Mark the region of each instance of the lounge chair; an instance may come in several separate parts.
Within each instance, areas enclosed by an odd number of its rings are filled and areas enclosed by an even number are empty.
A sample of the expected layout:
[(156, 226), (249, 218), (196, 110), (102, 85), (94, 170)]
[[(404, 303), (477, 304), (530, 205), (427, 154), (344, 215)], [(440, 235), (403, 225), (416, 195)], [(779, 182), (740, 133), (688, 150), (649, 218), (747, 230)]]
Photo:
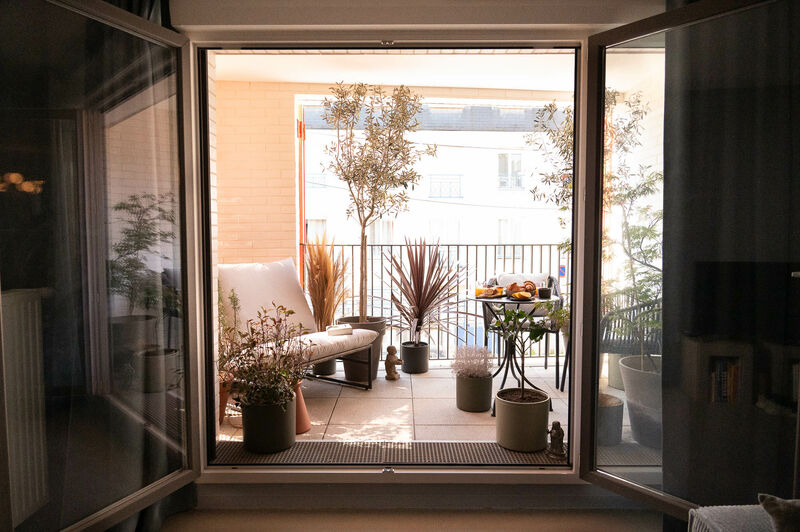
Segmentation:
[[(273, 302), (296, 312), (290, 319), (292, 323), (301, 325), (310, 332), (303, 335), (303, 339), (311, 343), (309, 366), (348, 355), (371, 350), (373, 341), (378, 337), (378, 332), (362, 329), (354, 329), (352, 335), (330, 336), (324, 331), (316, 331), (314, 318), (298, 278), (297, 271), (291, 257), (280, 261), (268, 263), (219, 264), (219, 285), (226, 314), (232, 315), (228, 294), (234, 289), (241, 305), (239, 314), (242, 328), (248, 320), (256, 318), (258, 310), (262, 307), (270, 308)], [(307, 377), (371, 390), (372, 384), (372, 356), (366, 356), (364, 361), (354, 360), (368, 365), (368, 381), (364, 383), (313, 375), (309, 371)]]

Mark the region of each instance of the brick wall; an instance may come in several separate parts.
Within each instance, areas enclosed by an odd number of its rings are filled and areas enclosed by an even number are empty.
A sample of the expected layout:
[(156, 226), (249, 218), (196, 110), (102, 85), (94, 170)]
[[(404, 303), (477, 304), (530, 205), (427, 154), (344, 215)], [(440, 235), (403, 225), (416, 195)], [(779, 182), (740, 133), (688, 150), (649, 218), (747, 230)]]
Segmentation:
[[(299, 94), (330, 95), (330, 86), (326, 84), (307, 84), (227, 81), (217, 80), (216, 91), (219, 248), (219, 263), (264, 262), (296, 256), (299, 238), (295, 125), (295, 96)], [(412, 89), (424, 97), (467, 98), (548, 101), (565, 97), (565, 93), (537, 91), (426, 87)]]

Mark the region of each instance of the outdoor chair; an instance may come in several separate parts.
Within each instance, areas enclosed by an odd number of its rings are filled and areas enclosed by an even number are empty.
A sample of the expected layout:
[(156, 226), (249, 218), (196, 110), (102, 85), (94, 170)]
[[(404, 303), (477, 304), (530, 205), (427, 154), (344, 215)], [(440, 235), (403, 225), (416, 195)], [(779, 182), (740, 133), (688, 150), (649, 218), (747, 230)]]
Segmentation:
[(309, 366), (347, 355), (367, 352), (364, 363), (368, 365), (368, 379), (366, 383), (355, 382), (329, 377), (316, 376), (308, 372), (307, 377), (367, 389), (372, 389), (372, 358), (369, 354), (372, 347), (372, 343), (378, 336), (377, 332), (364, 329), (353, 329), (353, 335), (329, 336), (326, 331), (316, 331), (314, 318), (298, 278), (297, 271), (291, 257), (280, 261), (269, 263), (221, 264), (218, 267), (220, 296), (227, 316), (233, 315), (229, 299), (231, 289), (235, 290), (240, 306), (239, 316), (241, 328), (245, 328), (247, 321), (256, 318), (258, 310), (262, 307), (271, 308), (273, 302), (278, 305), (282, 305), (295, 313), (289, 319), (291, 323), (300, 325), (310, 331), (301, 338), (311, 344), (310, 351)]
[[(527, 280), (533, 281), (537, 287), (547, 287), (552, 289), (552, 296), (559, 298), (555, 304), (558, 309), (564, 305), (564, 299), (560, 292), (558, 280), (553, 276), (546, 273), (501, 273), (488, 280), (487, 284), (494, 286), (507, 286), (513, 283), (523, 284)], [(488, 346), (488, 336), (490, 332), (497, 332), (498, 328), (493, 323), (494, 317), (486, 305), (482, 305), (484, 326), (484, 346)], [(543, 307), (535, 309), (533, 304), (518, 304), (518, 309), (531, 313), (531, 317), (546, 317), (550, 309)], [(556, 385), (559, 385), (559, 365), (560, 347), (558, 330), (552, 329), (551, 333), (555, 334), (556, 364)], [(544, 368), (548, 369), (549, 341), (549, 334), (545, 334)]]
[(637, 338), (633, 333), (629, 324), (634, 322), (644, 314), (648, 314), (648, 321), (660, 321), (662, 299), (657, 300), (607, 312), (600, 320), (599, 329), (599, 352), (626, 355), (637, 355), (643, 352), (647, 354), (661, 354), (661, 327), (644, 326), (642, 338)]
[[(599, 323), (599, 352), (608, 355), (608, 386), (622, 390), (624, 387), (618, 365), (620, 358), (624, 356), (638, 355), (643, 352), (647, 354), (660, 354), (662, 348), (661, 328), (645, 325), (641, 339), (636, 336), (631, 329), (630, 325), (646, 312), (648, 321), (656, 322), (661, 320), (661, 298), (654, 301), (613, 310), (612, 301), (607, 299), (604, 304), (606, 310)], [(616, 307), (621, 303), (616, 302)]]

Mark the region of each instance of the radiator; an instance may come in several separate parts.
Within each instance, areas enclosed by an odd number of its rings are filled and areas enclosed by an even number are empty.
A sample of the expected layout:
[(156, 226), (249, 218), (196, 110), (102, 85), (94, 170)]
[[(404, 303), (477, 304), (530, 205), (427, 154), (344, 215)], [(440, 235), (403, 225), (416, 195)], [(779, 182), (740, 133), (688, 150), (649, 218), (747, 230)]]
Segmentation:
[(10, 290), (0, 293), (2, 304), (2, 358), (4, 381), (10, 481), (13, 527), (17, 526), (47, 502), (47, 450), (46, 445), (42, 337), (41, 298), (38, 290)]

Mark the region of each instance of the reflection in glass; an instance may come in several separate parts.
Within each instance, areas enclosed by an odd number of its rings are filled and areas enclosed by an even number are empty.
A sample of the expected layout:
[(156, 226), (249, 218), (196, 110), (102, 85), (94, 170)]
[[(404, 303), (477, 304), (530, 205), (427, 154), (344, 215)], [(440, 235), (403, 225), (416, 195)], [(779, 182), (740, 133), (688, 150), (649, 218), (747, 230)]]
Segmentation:
[(178, 204), (180, 177), (177, 134), (176, 53), (44, 2), (1, 2), (0, 63), (11, 68), (0, 90), (0, 281), (2, 308), (2, 337), (12, 494), (12, 519), (17, 530), (52, 530), (66, 527), (185, 465), (182, 298), (182, 261)]
[(795, 464), (795, 435), (800, 358), (800, 285), (790, 272), (800, 271), (800, 219), (797, 215), (800, 123), (795, 117), (800, 94), (797, 72), (800, 43), (793, 37), (800, 26), (800, 7), (794, 2), (773, 2), (727, 16), (636, 40), (607, 51), (602, 236), (601, 305), (598, 344), (602, 359), (596, 420), (598, 468), (701, 505), (726, 504), (755, 504), (759, 491), (791, 498)]
[(598, 405), (598, 463), (603, 466), (635, 465), (650, 471), (647, 483), (659, 485), (662, 440), (661, 355), (663, 172), (662, 145), (664, 82), (664, 47), (644, 49), (608, 50), (605, 94), (603, 210), (602, 233), (602, 314), (599, 326), (599, 350), (604, 354)]

